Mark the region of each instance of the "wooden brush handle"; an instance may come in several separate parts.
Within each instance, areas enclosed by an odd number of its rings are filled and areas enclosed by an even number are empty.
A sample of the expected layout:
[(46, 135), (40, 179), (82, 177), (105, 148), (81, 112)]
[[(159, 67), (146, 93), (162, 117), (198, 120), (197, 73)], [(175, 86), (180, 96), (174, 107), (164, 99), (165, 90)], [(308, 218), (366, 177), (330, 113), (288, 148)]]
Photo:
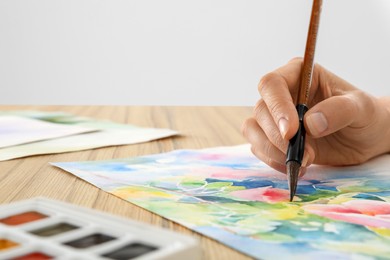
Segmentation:
[(307, 106), (308, 104), (309, 93), (311, 85), (314, 66), (314, 58), (319, 26), (321, 9), (322, 5), (322, 0), (314, 0), (313, 3), (308, 34), (307, 39), (305, 52), (303, 66), (301, 72), (301, 80), (299, 89), (298, 100), (298, 104), (303, 104)]

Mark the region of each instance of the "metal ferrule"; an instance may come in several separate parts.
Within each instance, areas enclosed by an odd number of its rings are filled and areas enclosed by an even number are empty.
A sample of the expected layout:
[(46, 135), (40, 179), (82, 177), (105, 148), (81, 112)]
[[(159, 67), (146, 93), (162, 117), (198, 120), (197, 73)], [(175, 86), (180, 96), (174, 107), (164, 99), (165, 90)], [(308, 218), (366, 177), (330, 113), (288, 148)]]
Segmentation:
[(306, 132), (304, 126), (304, 122), (303, 120), (304, 116), (308, 109), (306, 105), (300, 104), (296, 106), (298, 114), (299, 120), (299, 127), (297, 132), (292, 139), (290, 139), (288, 148), (287, 152), (287, 156), (286, 163), (290, 161), (295, 161), (301, 165), (304, 153), (304, 149)]

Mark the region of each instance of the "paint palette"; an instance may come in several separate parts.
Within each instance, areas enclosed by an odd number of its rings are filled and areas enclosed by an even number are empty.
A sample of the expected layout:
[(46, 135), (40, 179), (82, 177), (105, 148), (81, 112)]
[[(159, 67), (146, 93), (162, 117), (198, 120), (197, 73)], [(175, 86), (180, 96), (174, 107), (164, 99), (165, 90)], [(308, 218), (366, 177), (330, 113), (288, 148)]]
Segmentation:
[(191, 237), (146, 224), (114, 216), (98, 211), (44, 198), (33, 199), (0, 206), (0, 259), (30, 260), (49, 259), (140, 259), (184, 259), (189, 260), (202, 258), (198, 241)]

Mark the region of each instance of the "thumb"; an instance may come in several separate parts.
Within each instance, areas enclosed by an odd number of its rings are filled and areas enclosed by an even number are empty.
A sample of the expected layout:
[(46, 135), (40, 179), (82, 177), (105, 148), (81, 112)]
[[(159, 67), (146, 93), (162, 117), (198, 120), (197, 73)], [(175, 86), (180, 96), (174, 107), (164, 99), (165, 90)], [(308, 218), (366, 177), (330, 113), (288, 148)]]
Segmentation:
[(326, 136), (344, 128), (354, 122), (355, 118), (359, 116), (358, 109), (359, 111), (357, 101), (353, 98), (347, 95), (341, 96), (335, 96), (327, 99), (317, 104), (308, 111), (305, 116), (304, 120), (306, 129), (312, 137), (318, 138), (319, 137)]

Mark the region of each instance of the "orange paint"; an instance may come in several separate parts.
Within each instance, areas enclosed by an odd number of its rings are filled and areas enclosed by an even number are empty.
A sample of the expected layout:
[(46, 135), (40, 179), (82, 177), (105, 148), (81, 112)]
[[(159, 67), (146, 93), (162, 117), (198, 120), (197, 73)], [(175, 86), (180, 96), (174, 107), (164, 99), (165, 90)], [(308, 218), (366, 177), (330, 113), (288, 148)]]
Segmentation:
[(2, 223), (8, 225), (18, 225), (34, 221), (42, 219), (49, 217), (48, 216), (38, 212), (34, 211), (30, 211), (22, 213), (15, 215), (14, 215), (1, 219), (0, 218), (0, 223)]
[(19, 244), (10, 240), (6, 239), (0, 239), (0, 251), (3, 250), (10, 249), (10, 248), (18, 246)]

